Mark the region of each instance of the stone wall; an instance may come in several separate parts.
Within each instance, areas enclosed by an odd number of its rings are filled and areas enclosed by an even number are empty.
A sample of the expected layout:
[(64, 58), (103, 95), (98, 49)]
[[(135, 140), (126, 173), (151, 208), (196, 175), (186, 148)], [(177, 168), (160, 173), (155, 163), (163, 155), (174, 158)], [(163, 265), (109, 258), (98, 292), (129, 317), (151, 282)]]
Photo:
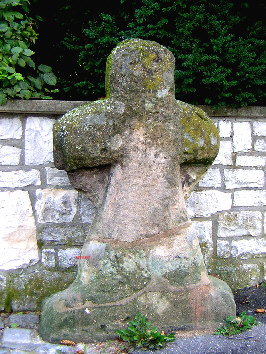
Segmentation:
[[(94, 214), (94, 206), (86, 197), (72, 188), (65, 172), (57, 170), (53, 164), (52, 141), (52, 127), (55, 120), (67, 111), (85, 102), (41, 101), (14, 101), (0, 107), (0, 231), (0, 309), (13, 310), (34, 310), (39, 307), (43, 298), (68, 286), (74, 279), (81, 248)], [(215, 111), (208, 107), (202, 107), (209, 113), (219, 130), (221, 138), (220, 152), (213, 165), (187, 201), (188, 210), (193, 221), (192, 230), (198, 236), (209, 272), (227, 281), (233, 289), (253, 284), (264, 279), (266, 245), (265, 238), (266, 224), (265, 158), (266, 144), (266, 110), (262, 107), (250, 107), (243, 109), (222, 109)]]

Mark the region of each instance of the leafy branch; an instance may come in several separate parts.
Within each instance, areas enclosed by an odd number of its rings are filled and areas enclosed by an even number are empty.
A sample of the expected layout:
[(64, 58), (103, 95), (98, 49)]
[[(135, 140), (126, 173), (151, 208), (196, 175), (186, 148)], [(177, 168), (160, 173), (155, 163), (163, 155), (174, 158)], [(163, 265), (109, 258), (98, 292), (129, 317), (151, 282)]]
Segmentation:
[(47, 85), (52, 86), (56, 86), (56, 77), (52, 71), (51, 67), (41, 64), (37, 68), (32, 58), (35, 52), (29, 48), (35, 43), (38, 36), (34, 28), (37, 26), (35, 20), (29, 16), (29, 0), (1, 0), (0, 5), (0, 87), (0, 104), (6, 103), (7, 99), (18, 98), (24, 99), (37, 98), (47, 99), (51, 98), (50, 94), (58, 91), (49, 89)]

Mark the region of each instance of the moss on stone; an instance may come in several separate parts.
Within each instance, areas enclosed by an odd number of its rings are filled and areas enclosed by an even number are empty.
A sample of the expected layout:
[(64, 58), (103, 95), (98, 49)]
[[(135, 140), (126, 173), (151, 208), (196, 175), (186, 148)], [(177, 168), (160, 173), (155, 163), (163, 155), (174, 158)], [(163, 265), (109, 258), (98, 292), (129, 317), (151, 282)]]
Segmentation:
[(215, 275), (227, 283), (231, 288), (233, 292), (239, 289), (253, 285), (260, 280), (260, 268), (258, 265), (256, 269), (251, 270), (247, 273), (247, 266), (252, 264), (247, 264), (246, 260), (238, 258), (227, 258), (211, 257), (209, 261), (209, 272)]
[(219, 149), (219, 142), (220, 142), (218, 129), (207, 116), (205, 112), (198, 108), (179, 101), (178, 102), (181, 109), (181, 116), (180, 123), (182, 127), (183, 133), (184, 156), (183, 161), (184, 164), (211, 164), (216, 157), (218, 153)]
[(40, 251), (44, 245), (44, 242), (43, 241), (39, 239), (38, 241), (37, 239), (37, 246)]
[(9, 277), (6, 288), (3, 293), (4, 305), (4, 310), (7, 312), (11, 312), (14, 301), (22, 307), (26, 301), (30, 301), (36, 310), (40, 310), (42, 301), (48, 296), (64, 289), (70, 285), (73, 281), (75, 277), (75, 273), (49, 272), (44, 271), (40, 272), (36, 271), (32, 273), (25, 273), (21, 270), (19, 273), (9, 274)]

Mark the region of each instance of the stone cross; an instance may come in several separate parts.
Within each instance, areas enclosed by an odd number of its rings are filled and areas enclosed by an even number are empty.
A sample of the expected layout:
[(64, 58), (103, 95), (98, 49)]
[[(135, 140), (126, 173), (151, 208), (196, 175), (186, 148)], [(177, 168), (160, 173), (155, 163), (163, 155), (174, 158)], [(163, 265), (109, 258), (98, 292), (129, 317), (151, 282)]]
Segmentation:
[(79, 341), (107, 340), (115, 337), (115, 330), (125, 327), (138, 311), (147, 315), (153, 324), (165, 330), (184, 328), (214, 327), (229, 314), (235, 315), (235, 306), (230, 288), (222, 281), (207, 275), (198, 241), (189, 231), (190, 222), (183, 197), (188, 195), (217, 155), (219, 147), (219, 138), (217, 130), (203, 111), (195, 107), (176, 100), (174, 93), (174, 57), (166, 48), (154, 42), (135, 39), (122, 42), (113, 50), (107, 61), (106, 78), (107, 98), (74, 109), (61, 118), (54, 126), (54, 154), (56, 167), (67, 171), (73, 186), (86, 194), (98, 209), (82, 251), (77, 278), (69, 288), (48, 298), (43, 305), (40, 331), (45, 339), (56, 342), (63, 338)]

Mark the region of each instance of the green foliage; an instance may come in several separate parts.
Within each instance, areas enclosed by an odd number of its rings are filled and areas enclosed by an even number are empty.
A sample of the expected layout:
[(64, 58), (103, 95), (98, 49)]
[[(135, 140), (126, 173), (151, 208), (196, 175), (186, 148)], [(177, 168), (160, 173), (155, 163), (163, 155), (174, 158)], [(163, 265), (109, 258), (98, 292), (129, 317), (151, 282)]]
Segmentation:
[[(91, 100), (104, 96), (104, 76), (106, 59), (117, 43), (129, 38), (139, 38), (157, 41), (172, 51), (176, 59), (175, 78), (177, 99), (194, 104), (203, 104), (239, 106), (264, 104), (265, 45), (263, 18), (265, 2), (248, 0), (241, 2), (222, 0), (194, 0), (189, 2), (185, 0), (114, 0), (110, 2), (98, 2), (93, 6), (82, 1), (60, 0), (56, 4), (54, 22), (50, 19), (49, 26), (53, 34), (53, 41), (44, 28), (42, 33), (43, 47), (47, 47), (47, 42), (57, 61), (53, 65), (56, 69), (62, 89), (62, 98), (66, 98)], [(36, 0), (39, 6), (40, 1)]]
[(214, 333), (214, 334), (219, 335), (228, 336), (237, 334), (241, 332), (252, 328), (253, 326), (258, 324), (253, 316), (247, 315), (244, 311), (239, 317), (227, 316), (226, 321), (227, 325), (217, 329)]
[(134, 321), (129, 322), (128, 329), (118, 330), (116, 332), (122, 340), (128, 342), (135, 347), (140, 348), (154, 349), (158, 349), (163, 348), (166, 342), (171, 342), (175, 340), (175, 334), (173, 333), (166, 335), (162, 332), (162, 333), (158, 332), (156, 327), (151, 329), (151, 323), (147, 321), (146, 317), (141, 315), (142, 314), (138, 313), (137, 314)]
[(0, 87), (0, 104), (4, 104), (9, 98), (19, 98), (23, 99), (38, 98), (52, 98), (47, 95), (57, 90), (49, 90), (46, 85), (56, 86), (56, 78), (49, 66), (39, 65), (37, 69), (32, 57), (34, 53), (30, 48), (35, 42), (37, 38), (37, 34), (34, 28), (36, 25), (35, 21), (29, 15), (29, 0), (1, 0), (0, 5)]
[(10, 324), (11, 328), (15, 328), (19, 327), (19, 324), (15, 323), (12, 323)]

